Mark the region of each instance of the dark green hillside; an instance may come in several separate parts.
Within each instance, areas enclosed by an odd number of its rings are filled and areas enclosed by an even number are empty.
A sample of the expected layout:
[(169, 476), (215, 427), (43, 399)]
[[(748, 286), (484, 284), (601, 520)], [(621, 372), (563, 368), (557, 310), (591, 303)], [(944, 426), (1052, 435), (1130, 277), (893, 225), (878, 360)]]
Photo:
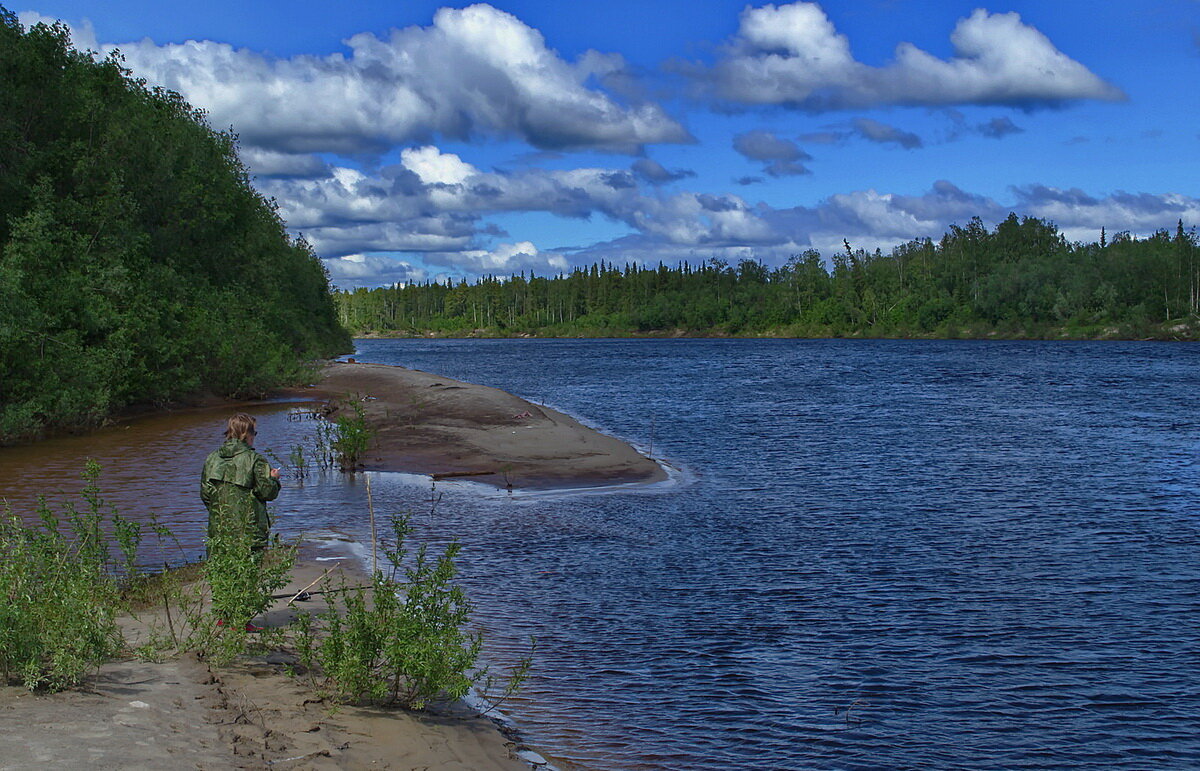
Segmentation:
[(1200, 334), (1200, 256), (1194, 232), (1179, 227), (1140, 240), (1123, 233), (1093, 244), (1068, 243), (1050, 222), (1011, 215), (990, 232), (978, 219), (952, 229), (939, 240), (915, 240), (884, 254), (846, 248), (827, 261), (812, 249), (774, 269), (747, 259), (735, 266), (718, 260), (653, 266), (597, 264), (554, 278), (515, 276), (501, 280), (489, 276), (473, 284), (429, 283), (336, 294), (343, 323), (357, 333), (468, 335), (614, 336), (668, 334), (821, 337), (837, 336), (1038, 338), (1043, 337), (1196, 339)]
[(43, 428), (91, 425), (127, 404), (166, 402), (205, 390), (232, 396), (253, 395), (303, 377), (305, 362), (346, 349), (350, 340), (338, 324), (324, 268), (306, 243), (289, 238), (275, 208), (252, 189), (231, 135), (213, 130), (180, 96), (134, 80), (115, 57), (99, 61), (72, 48), (65, 27), (39, 25), (24, 31), (10, 12), (0, 6), (0, 441), (32, 435)]

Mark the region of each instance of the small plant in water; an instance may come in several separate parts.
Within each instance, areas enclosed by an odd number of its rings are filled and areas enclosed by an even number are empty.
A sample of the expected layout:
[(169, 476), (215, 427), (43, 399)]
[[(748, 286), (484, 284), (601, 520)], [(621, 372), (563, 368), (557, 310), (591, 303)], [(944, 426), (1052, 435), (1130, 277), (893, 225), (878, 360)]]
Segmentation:
[[(358, 395), (346, 394), (337, 409), (340, 413), (334, 420), (322, 416), (317, 420), (314, 441), (314, 456), (317, 466), (324, 469), (336, 467), (343, 471), (353, 471), (361, 465), (361, 460), (377, 432), (367, 419), (366, 412)], [(335, 409), (331, 404), (327, 410), (331, 412)], [(302, 456), (303, 448), (297, 448)]]
[(305, 455), (303, 445), (296, 445), (291, 452), (289, 456), (290, 466), (294, 477), (298, 480), (303, 481), (309, 476), (309, 464)]
[(344, 471), (352, 471), (361, 464), (361, 460), (375, 434), (375, 429), (367, 422), (365, 410), (360, 399), (347, 397), (344, 404), (353, 414), (346, 414), (346, 410), (335, 419), (331, 445), (339, 467)]

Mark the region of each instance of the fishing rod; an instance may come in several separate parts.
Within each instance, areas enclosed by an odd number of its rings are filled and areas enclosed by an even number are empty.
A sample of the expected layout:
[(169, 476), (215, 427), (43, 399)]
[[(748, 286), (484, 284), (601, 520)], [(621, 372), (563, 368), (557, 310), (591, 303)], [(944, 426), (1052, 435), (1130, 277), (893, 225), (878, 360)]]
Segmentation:
[(337, 593), (356, 590), (375, 588), (373, 584), (363, 584), (351, 586), (346, 586), (330, 589), (308, 591), (314, 586), (329, 577), (335, 567), (330, 567), (322, 575), (315, 579), (299, 591), (294, 593), (290, 592), (279, 594), (271, 595), (269, 599), (289, 599), (288, 605), (297, 601), (306, 601), (314, 595)]
[(283, 599), (287, 598), (291, 601), (306, 601), (315, 595), (319, 595), (344, 592), (359, 589), (367, 589), (372, 588), (372, 585), (368, 584), (330, 589), (309, 591), (305, 590), (294, 594), (290, 592), (279, 594), (271, 595), (269, 599)]

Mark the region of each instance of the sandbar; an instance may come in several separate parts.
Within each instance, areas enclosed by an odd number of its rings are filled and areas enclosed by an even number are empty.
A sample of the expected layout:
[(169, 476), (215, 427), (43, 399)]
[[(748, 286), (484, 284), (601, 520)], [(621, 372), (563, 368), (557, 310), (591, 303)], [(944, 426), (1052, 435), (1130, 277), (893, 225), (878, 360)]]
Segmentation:
[(300, 393), (330, 401), (335, 419), (347, 398), (359, 401), (377, 434), (362, 463), (365, 470), (410, 472), (438, 477), (463, 477), (500, 487), (519, 488), (587, 487), (663, 481), (668, 476), (661, 466), (625, 442), (584, 425), (569, 416), (498, 389), (398, 366), (338, 361), (325, 366), (318, 384)]

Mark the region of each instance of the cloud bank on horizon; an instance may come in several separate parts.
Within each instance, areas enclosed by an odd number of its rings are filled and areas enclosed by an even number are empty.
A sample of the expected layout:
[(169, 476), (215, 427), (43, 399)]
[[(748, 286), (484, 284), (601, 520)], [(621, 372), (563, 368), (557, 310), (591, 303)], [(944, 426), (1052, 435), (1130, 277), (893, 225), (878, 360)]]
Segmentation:
[[(1057, 115), (1080, 103), (1125, 105), (1127, 93), (1066, 54), (1017, 14), (976, 9), (958, 20), (949, 37), (952, 55), (942, 58), (902, 41), (887, 61), (873, 66), (853, 57), (849, 40), (816, 2), (742, 9), (734, 32), (703, 62), (664, 56), (657, 72), (634, 66), (620, 53), (587, 50), (568, 60), (515, 14), (484, 4), (438, 9), (429, 23), (345, 39), (345, 53), (278, 57), (216, 41), (101, 43), (87, 20), (71, 27), (77, 45), (105, 54), (119, 48), (133, 74), (178, 92), (207, 112), (213, 125), (238, 132), (244, 160), (262, 194), (275, 198), (291, 230), (305, 234), (341, 286), (370, 286), (442, 276), (560, 272), (597, 259), (644, 262), (750, 258), (776, 264), (805, 249), (836, 250), (844, 238), (869, 250), (940, 233), (974, 216), (996, 223), (1011, 211), (1054, 220), (1070, 239), (1094, 239), (1100, 228), (1146, 233), (1176, 222), (1200, 223), (1200, 200), (1180, 192), (1090, 194), (1076, 187), (1018, 178), (1005, 183), (1006, 202), (935, 176), (908, 182), (924, 192), (889, 192), (864, 172), (854, 185), (829, 181), (828, 164), (840, 153), (875, 156), (896, 163), (973, 139), (1002, 143), (1035, 135), (1008, 115), (981, 115), (978, 110), (1009, 110), (1025, 125), (1035, 114)], [(596, 236), (567, 244), (555, 228), (540, 235), (546, 221), (573, 223)], [(759, 201), (729, 191), (730, 185), (764, 192)], [(18, 16), (26, 26), (49, 18), (26, 11)], [(648, 154), (684, 158), (664, 164)]]

